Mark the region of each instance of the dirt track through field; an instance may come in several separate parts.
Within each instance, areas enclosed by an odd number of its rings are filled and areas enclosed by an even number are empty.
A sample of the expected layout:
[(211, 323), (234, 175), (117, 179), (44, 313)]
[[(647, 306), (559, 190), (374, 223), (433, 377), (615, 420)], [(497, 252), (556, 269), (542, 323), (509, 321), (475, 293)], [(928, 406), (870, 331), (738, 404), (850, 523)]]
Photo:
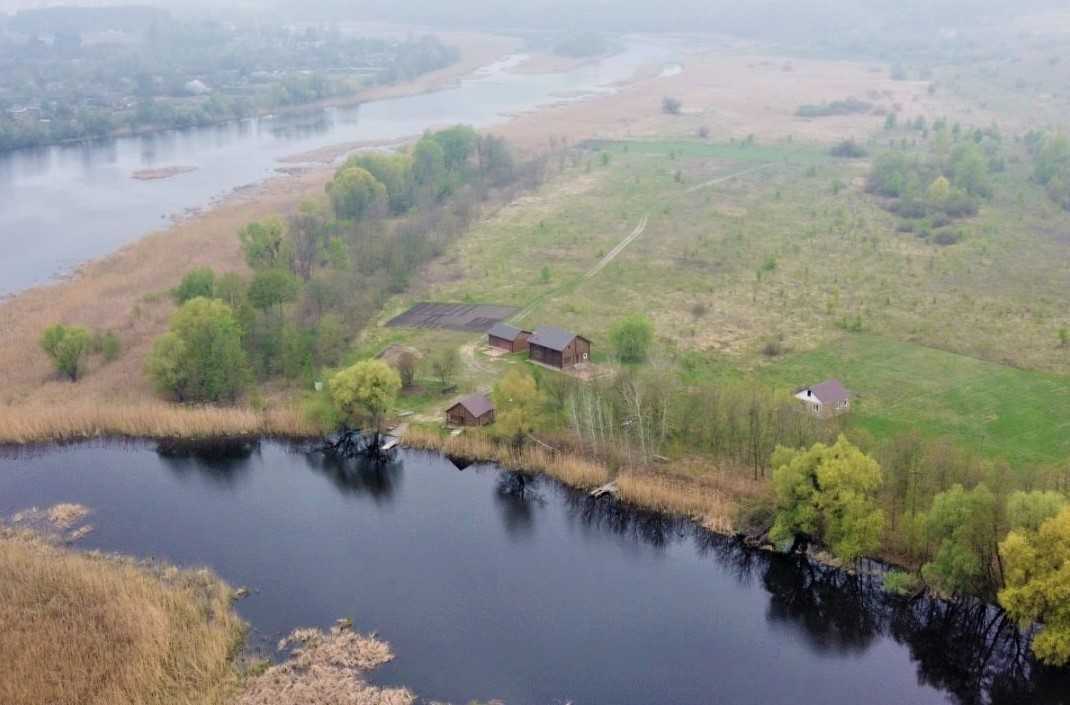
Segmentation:
[(777, 162), (767, 162), (767, 163), (736, 173), (720, 177), (698, 184), (687, 189), (685, 193), (692, 193), (702, 189), (728, 181), (732, 179), (748, 175), (768, 168), (775, 165)]
[(648, 215), (644, 215), (639, 223), (630, 235), (622, 241), (591, 269), (587, 273), (584, 278), (591, 279), (604, 269), (610, 263), (628, 246), (642, 235), (646, 228), (648, 221)]

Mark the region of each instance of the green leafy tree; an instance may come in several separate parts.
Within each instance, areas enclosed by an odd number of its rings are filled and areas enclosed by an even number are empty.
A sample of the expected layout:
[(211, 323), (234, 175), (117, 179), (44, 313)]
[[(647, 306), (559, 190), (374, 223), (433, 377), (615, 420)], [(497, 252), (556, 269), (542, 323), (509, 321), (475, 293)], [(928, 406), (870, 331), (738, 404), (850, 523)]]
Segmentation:
[(448, 388), (459, 370), (461, 365), (460, 357), (456, 349), (452, 348), (445, 348), (441, 350), (432, 358), (431, 363), (432, 372), (439, 380), (443, 389)]
[(610, 333), (610, 339), (618, 358), (624, 363), (640, 363), (645, 361), (654, 336), (654, 326), (648, 317), (638, 314), (626, 317), (615, 324)]
[(396, 370), (382, 360), (364, 360), (334, 375), (330, 380), (328, 386), (332, 401), (348, 423), (355, 425), (366, 422), (378, 432), (381, 428), (384, 417), (395, 401), (401, 386), (401, 380)]
[(56, 370), (71, 381), (77, 381), (82, 373), (85, 361), (90, 351), (91, 341), (90, 333), (85, 328), (60, 324), (56, 324), (46, 329), (41, 337), (40, 344), (42, 348), (51, 359)]
[(449, 187), (445, 153), (442, 147), (437, 141), (425, 137), (418, 142), (413, 150), (413, 174), (416, 185), (433, 199), (437, 199), (447, 191)]
[(249, 223), (240, 230), (239, 237), (243, 254), (248, 265), (254, 270), (285, 267), (287, 250), (285, 240), (285, 227), (282, 221), (276, 218), (272, 218), (261, 222)]
[(344, 168), (357, 167), (364, 169), (379, 181), (385, 187), (391, 211), (396, 214), (405, 213), (412, 205), (413, 158), (406, 154), (391, 154), (380, 152), (356, 155), (349, 159)]
[(222, 301), (196, 297), (185, 304), (172, 316), (169, 332), (156, 340), (146, 362), (146, 371), (160, 391), (171, 394), (179, 401), (202, 402), (214, 402), (235, 399), (247, 380), (247, 362), (241, 339), (241, 329), (230, 308)]
[(994, 567), (999, 533), (999, 509), (996, 497), (984, 484), (979, 484), (969, 491), (957, 483), (949, 489), (936, 495), (926, 518), (926, 531), (930, 542), (937, 547), (933, 558), (923, 566), (922, 574), (928, 584), (949, 595), (963, 595), (992, 596), (997, 581)]
[(246, 301), (246, 294), (247, 288), (246, 284), (240, 275), (234, 272), (226, 272), (215, 280), (214, 297), (226, 303), (232, 310), (237, 311)]
[(930, 185), (927, 194), (930, 200), (939, 203), (943, 202), (950, 196), (951, 190), (951, 185), (947, 178), (943, 176), (938, 176)]
[(992, 184), (988, 166), (988, 162), (982, 149), (979, 145), (973, 142), (966, 142), (956, 146), (952, 151), (950, 168), (952, 173), (952, 180), (955, 185), (971, 195), (987, 198), (992, 196)]
[(255, 308), (262, 311), (266, 311), (276, 308), (281, 309), (282, 305), (294, 301), (297, 297), (299, 290), (298, 280), (293, 275), (286, 271), (278, 269), (268, 269), (257, 272), (249, 286), (247, 295), (249, 303)]
[(852, 444), (842, 434), (834, 445), (816, 444), (808, 450), (777, 448), (773, 456), (773, 482), (776, 495), (777, 513), (770, 535), (776, 541), (814, 539), (821, 541), (841, 560), (852, 561), (878, 548), (885, 517), (874, 499), (883, 479), (879, 464)]
[(457, 170), (464, 167), (474, 152), (478, 141), (478, 136), (474, 129), (466, 125), (458, 125), (433, 133), (430, 137), (442, 147), (445, 167), (448, 171)]
[(327, 193), (336, 216), (341, 219), (350, 220), (359, 220), (374, 212), (382, 204), (387, 202), (387, 188), (365, 169), (357, 167), (343, 169), (327, 186)]
[(320, 319), (317, 332), (317, 362), (322, 365), (333, 365), (338, 363), (345, 351), (347, 343), (346, 329), (341, 318), (335, 314), (326, 314)]
[(1033, 639), (1032, 648), (1038, 659), (1053, 666), (1064, 666), (1070, 662), (1070, 561), (1070, 508), (1064, 508), (1059, 514), (1043, 522), (1035, 532), (1022, 529), (1011, 532), (999, 546), (1005, 573), (1006, 586), (998, 594), (999, 602), (1011, 617), (1027, 628), (1037, 623), (1043, 624), (1042, 629)]
[(495, 426), (498, 432), (513, 441), (517, 446), (522, 445), (525, 438), (537, 428), (542, 407), (543, 400), (534, 378), (524, 369), (510, 369), (495, 386), (493, 395), (496, 407), (496, 417)]
[(210, 298), (214, 296), (215, 284), (215, 275), (212, 269), (205, 267), (192, 270), (185, 275), (180, 283), (173, 291), (173, 298), (180, 305), (194, 298), (201, 297)]
[(1054, 517), (1067, 506), (1067, 499), (1059, 492), (1034, 490), (1035, 491), (1014, 491), (1007, 499), (1006, 513), (1007, 523), (1010, 529), (1015, 530), (1023, 529), (1029, 531), (1036, 532), (1045, 521)]

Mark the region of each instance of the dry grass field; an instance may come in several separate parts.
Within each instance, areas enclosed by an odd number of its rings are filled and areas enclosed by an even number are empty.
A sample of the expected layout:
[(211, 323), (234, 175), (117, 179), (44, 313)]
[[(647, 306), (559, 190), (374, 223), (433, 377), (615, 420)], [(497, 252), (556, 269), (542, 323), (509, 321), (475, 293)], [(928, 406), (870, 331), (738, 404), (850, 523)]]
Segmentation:
[(239, 679), (231, 664), (243, 637), (243, 625), (231, 609), (230, 590), (208, 572), (144, 567), (121, 559), (81, 554), (50, 546), (35, 538), (0, 534), (0, 658), (5, 674), (0, 680), (0, 702), (9, 705), (220, 705), (234, 698)]

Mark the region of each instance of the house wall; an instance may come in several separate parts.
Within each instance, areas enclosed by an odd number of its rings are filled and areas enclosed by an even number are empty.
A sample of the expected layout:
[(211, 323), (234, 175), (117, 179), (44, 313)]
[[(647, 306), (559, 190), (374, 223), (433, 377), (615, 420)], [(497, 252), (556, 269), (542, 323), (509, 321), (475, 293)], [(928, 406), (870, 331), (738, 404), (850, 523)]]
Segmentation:
[(490, 335), (488, 341), (490, 346), (499, 349), (510, 351), (514, 351), (513, 342), (496, 336)]
[(562, 353), (534, 344), (529, 345), (530, 350), (529, 355), (532, 360), (554, 367), (563, 368), (563, 360)]
[(446, 411), (447, 424), (451, 426), (483, 426), (491, 424), (495, 421), (495, 411), (492, 410), (477, 418), (473, 415), (463, 406), (458, 404), (458, 405)]

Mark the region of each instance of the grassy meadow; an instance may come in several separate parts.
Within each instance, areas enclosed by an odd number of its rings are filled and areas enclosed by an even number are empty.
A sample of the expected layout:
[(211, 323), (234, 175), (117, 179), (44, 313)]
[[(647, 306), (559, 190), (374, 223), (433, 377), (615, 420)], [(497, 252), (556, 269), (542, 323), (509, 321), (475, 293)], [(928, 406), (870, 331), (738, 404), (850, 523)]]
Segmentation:
[[(737, 140), (725, 143), (681, 138), (591, 143), (563, 175), (479, 224), (428, 269), (420, 284), (395, 300), (379, 322), (364, 334), (364, 349), (380, 349), (389, 342), (410, 345), (429, 355), (443, 346), (466, 345), (470, 353), (460, 387), (488, 389), (499, 372), (517, 359), (493, 360), (479, 353), (476, 337), (451, 333), (389, 329), (380, 323), (419, 299), (513, 304), (523, 310), (513, 322), (531, 327), (552, 322), (592, 337), (596, 362), (609, 358), (608, 332), (615, 321), (628, 312), (643, 312), (654, 320), (660, 349), (708, 361), (707, 369), (732, 378), (753, 377), (790, 389), (829, 376), (838, 376), (864, 396), (850, 423), (880, 436), (913, 429), (930, 436), (948, 436), (966, 448), (1015, 462), (1058, 462), (1070, 453), (1066, 419), (1070, 419), (1070, 351), (1059, 344), (1059, 329), (1070, 325), (1068, 249), (1070, 222), (1028, 178), (1028, 168), (1017, 144), (1008, 139), (1008, 169), (994, 176), (996, 194), (976, 216), (963, 222), (964, 240), (945, 247), (896, 230), (896, 221), (864, 187), (870, 160), (833, 158), (824, 146), (790, 139), (766, 144)], [(925, 144), (921, 133), (898, 131), (877, 134), (866, 146), (871, 156), (892, 139)], [(646, 217), (646, 230), (596, 275), (589, 272)], [(432, 411), (442, 404), (433, 394), (422, 396), (414, 406)]]

